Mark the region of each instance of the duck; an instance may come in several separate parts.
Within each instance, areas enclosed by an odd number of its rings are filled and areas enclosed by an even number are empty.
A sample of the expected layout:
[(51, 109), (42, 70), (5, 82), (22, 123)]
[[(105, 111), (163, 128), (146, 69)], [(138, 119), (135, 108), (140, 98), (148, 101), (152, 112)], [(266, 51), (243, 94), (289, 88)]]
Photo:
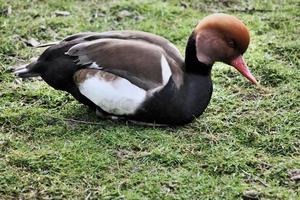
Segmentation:
[(205, 16), (196, 26), (188, 39), (185, 51), (185, 59), (173, 43), (163, 37), (147, 32), (126, 30), (101, 32), (83, 32), (69, 36), (61, 41), (38, 46), (47, 48), (37, 59), (30, 63), (15, 69), (14, 74), (22, 78), (39, 76), (49, 85), (55, 89), (64, 91), (70, 94), (77, 100), (91, 109), (100, 117), (104, 119), (123, 120), (147, 124), (167, 125), (167, 126), (188, 124), (201, 115), (209, 104), (213, 90), (211, 71), (215, 62), (222, 62), (235, 68), (254, 85), (258, 82), (249, 70), (243, 58), (250, 41), (250, 34), (245, 24), (235, 16), (221, 13)]

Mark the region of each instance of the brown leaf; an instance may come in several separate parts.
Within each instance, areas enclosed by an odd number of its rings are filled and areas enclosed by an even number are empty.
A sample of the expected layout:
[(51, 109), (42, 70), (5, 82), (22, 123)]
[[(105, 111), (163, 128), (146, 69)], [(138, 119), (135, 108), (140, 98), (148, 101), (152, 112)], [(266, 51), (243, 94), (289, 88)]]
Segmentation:
[(300, 182), (300, 169), (293, 169), (289, 171), (290, 179), (291, 180), (296, 182)]
[(121, 19), (122, 18), (128, 17), (134, 15), (132, 13), (127, 10), (123, 10), (119, 12), (118, 11), (117, 17)]
[(4, 16), (7, 17), (11, 15), (12, 13), (12, 7), (10, 6), (6, 7), (8, 8), (0, 9), (0, 16)]
[(299, 182), (300, 180), (300, 174), (293, 176), (291, 178), (292, 181)]
[(257, 191), (253, 190), (248, 190), (244, 192), (242, 196), (243, 200), (257, 200), (261, 199), (259, 197), (259, 193)]
[(8, 16), (12, 14), (12, 7), (10, 6), (8, 6), (6, 12), (6, 16)]
[(57, 10), (56, 12), (55, 10), (55, 15), (58, 16), (69, 16), (70, 14), (70, 12), (66, 11), (61, 11)]

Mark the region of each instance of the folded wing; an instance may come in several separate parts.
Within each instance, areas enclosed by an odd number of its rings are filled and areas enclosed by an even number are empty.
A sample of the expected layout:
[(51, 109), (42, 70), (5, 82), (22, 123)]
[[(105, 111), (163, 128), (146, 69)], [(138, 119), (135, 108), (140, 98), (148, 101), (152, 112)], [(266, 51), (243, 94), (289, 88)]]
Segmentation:
[(137, 86), (147, 90), (155, 88), (165, 84), (170, 75), (179, 88), (182, 83), (182, 73), (183, 59), (176, 47), (167, 40), (159, 36), (148, 33), (133, 31), (111, 31), (113, 32), (95, 33), (82, 33), (68, 37), (62, 42), (76, 42), (77, 44), (70, 48), (66, 54), (74, 57), (75, 61), (77, 65), (86, 66), (93, 68), (97, 68), (124, 78)]

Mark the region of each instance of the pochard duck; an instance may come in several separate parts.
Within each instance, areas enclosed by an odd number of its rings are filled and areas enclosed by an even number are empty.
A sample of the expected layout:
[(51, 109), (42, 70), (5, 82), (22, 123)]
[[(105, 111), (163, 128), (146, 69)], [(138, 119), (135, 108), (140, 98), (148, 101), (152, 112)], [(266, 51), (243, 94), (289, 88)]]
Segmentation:
[(99, 33), (89, 32), (72, 35), (55, 44), (43, 45), (48, 47), (37, 60), (25, 66), (15, 69), (14, 73), (23, 78), (37, 76), (41, 76), (44, 81), (55, 89), (66, 91), (79, 101), (94, 110), (96, 114), (104, 118), (117, 119), (122, 119), (144, 123), (153, 123), (167, 125), (180, 125), (188, 123), (202, 114), (208, 105), (213, 91), (211, 76), (211, 70), (214, 63), (219, 61), (232, 66), (253, 83), (258, 83), (246, 66), (242, 56), (248, 47), (250, 38), (247, 27), (236, 17), (224, 14), (213, 14), (202, 19), (194, 29), (187, 42), (184, 60), (177, 48), (165, 38), (149, 33), (138, 31), (112, 31)]

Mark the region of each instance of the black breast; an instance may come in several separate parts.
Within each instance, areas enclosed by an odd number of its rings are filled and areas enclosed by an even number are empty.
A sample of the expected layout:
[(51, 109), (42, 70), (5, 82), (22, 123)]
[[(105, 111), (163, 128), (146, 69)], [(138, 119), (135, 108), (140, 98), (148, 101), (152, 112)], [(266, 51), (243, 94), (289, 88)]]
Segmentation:
[(212, 84), (210, 76), (205, 76), (197, 74), (186, 74), (183, 86), (178, 90), (175, 86), (172, 78), (162, 91), (156, 93), (148, 100), (144, 104), (140, 110), (135, 115), (131, 117), (135, 120), (144, 121), (154, 123), (163, 124), (178, 125), (185, 124), (190, 122), (196, 117), (201, 115), (208, 105), (211, 98), (212, 90)]

